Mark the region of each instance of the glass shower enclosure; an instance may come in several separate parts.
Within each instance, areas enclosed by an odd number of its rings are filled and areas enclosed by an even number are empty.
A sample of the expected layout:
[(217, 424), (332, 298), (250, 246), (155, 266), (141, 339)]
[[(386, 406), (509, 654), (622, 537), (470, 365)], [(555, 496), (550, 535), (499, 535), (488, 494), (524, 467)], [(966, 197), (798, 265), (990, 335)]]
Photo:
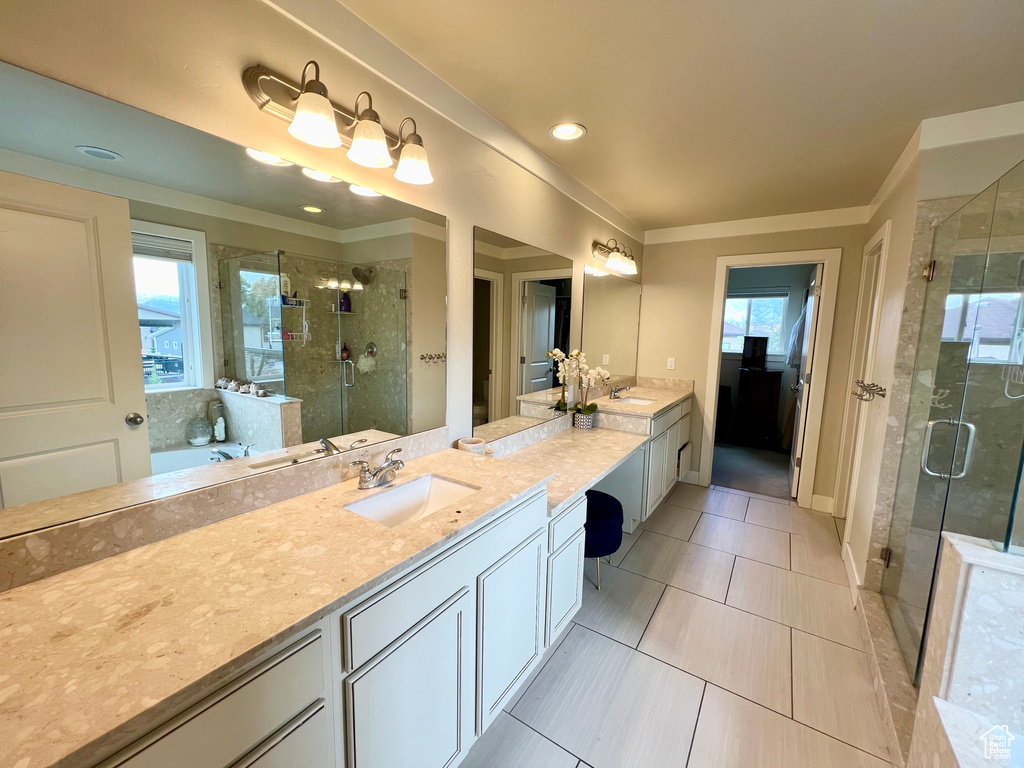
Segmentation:
[(409, 369), (407, 280), (410, 264), (399, 261), (359, 265), (284, 251), (223, 257), (218, 264), (225, 376), (257, 382), (267, 391), (301, 400), (302, 442), (313, 442), (323, 438), (333, 439), (370, 429), (401, 436), (409, 433), (408, 373)]
[(943, 221), (934, 231), (932, 280), (927, 287), (889, 537), (890, 560), (883, 577), (882, 595), (911, 676), (918, 679), (933, 585), (938, 564), (942, 530), (990, 540), (1005, 551), (1024, 546), (1024, 524), (1013, 525), (1020, 490), (1024, 428), (1024, 162)]

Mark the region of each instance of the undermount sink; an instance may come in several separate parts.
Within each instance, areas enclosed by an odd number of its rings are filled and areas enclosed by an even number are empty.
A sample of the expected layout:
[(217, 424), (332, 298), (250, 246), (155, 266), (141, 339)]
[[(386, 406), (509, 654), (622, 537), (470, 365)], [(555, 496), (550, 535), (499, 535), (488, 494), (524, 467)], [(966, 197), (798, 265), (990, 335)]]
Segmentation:
[(363, 500), (352, 503), (346, 506), (348, 510), (389, 527), (395, 527), (421, 519), (476, 492), (478, 488), (451, 481), (434, 475), (425, 475), (414, 480), (394, 487)]
[(656, 400), (639, 397), (619, 397), (613, 401), (617, 403), (629, 405), (651, 405)]

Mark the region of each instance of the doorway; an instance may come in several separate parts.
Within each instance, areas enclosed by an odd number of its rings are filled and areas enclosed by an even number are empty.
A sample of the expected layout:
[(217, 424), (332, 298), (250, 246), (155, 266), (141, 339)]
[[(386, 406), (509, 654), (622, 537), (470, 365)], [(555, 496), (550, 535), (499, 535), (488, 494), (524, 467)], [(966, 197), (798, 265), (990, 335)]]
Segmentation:
[(720, 257), (717, 265), (699, 475), (700, 485), (714, 484), (789, 501), (794, 498), (801, 507), (814, 508), (813, 484), (841, 250), (821, 250)]
[(501, 386), (502, 376), (502, 362), (504, 274), (483, 269), (475, 269), (474, 276), (473, 358), (473, 426), (476, 427), (502, 418)]
[[(520, 395), (546, 390), (558, 386), (554, 369), (546, 353), (553, 348), (568, 349), (571, 314), (572, 275), (571, 268), (512, 274), (513, 295), (520, 298), (512, 303), (513, 357), (513, 370), (512, 402)], [(513, 403), (510, 413), (518, 412)]]

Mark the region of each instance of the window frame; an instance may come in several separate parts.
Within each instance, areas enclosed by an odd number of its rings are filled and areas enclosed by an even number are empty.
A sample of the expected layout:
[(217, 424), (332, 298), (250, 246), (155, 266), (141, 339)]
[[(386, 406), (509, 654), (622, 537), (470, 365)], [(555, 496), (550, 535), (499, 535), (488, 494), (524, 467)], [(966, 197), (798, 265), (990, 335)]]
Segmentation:
[(724, 349), (725, 339), (724, 329), (725, 317), (725, 308), (729, 299), (744, 299), (748, 300), (745, 322), (744, 335), (750, 335), (751, 301), (757, 299), (782, 299), (783, 303), (780, 336), (781, 351), (767, 353), (767, 357), (782, 358), (787, 354), (786, 347), (785, 328), (791, 294), (789, 287), (783, 286), (776, 287), (756, 288), (740, 288), (727, 291), (723, 308), (723, 325), (719, 347), (721, 355), (742, 358), (742, 352)]
[[(970, 348), (968, 352), (968, 363), (982, 365), (1021, 365), (1024, 360), (1018, 360), (1022, 355), (1022, 339), (1024, 339), (1024, 290), (1010, 290), (1003, 288), (989, 291), (951, 290), (947, 295), (947, 303), (949, 298), (955, 296), (960, 298), (959, 317), (955, 338), (940, 337), (941, 341), (960, 343), (967, 341), (963, 338), (968, 329), (968, 319), (971, 313), (971, 299), (976, 298), (979, 305), (975, 311), (975, 326), (971, 329)], [(980, 302), (989, 296), (1018, 295), (1017, 313), (1011, 335), (1005, 338), (981, 337), (976, 334), (977, 318), (981, 311)], [(975, 351), (983, 345), (986, 338), (991, 341), (1008, 342), (1008, 359), (1002, 360), (976, 355)]]
[(209, 262), (205, 232), (140, 220), (131, 219), (131, 233), (170, 238), (191, 243), (191, 258), (192, 270), (178, 270), (179, 282), (179, 294), (182, 298), (182, 337), (188, 339), (191, 352), (187, 360), (183, 359), (183, 364), (192, 367), (192, 375), (186, 377), (186, 381), (167, 384), (145, 385), (145, 392), (151, 393), (197, 389), (213, 389), (215, 381), (214, 340)]

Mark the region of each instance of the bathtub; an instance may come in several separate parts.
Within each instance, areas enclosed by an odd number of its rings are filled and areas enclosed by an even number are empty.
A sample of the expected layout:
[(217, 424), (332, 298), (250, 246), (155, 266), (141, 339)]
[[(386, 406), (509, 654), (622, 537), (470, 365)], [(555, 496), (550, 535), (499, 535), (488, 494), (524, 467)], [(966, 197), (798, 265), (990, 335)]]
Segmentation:
[[(160, 451), (151, 453), (152, 474), (161, 474), (189, 468), (203, 467), (209, 465), (213, 456), (212, 449), (222, 450), (236, 457), (243, 455), (243, 446), (235, 442), (226, 442), (218, 443), (212, 442), (204, 446), (191, 446), (183, 448)], [(250, 450), (251, 455), (256, 455), (255, 451)]]

